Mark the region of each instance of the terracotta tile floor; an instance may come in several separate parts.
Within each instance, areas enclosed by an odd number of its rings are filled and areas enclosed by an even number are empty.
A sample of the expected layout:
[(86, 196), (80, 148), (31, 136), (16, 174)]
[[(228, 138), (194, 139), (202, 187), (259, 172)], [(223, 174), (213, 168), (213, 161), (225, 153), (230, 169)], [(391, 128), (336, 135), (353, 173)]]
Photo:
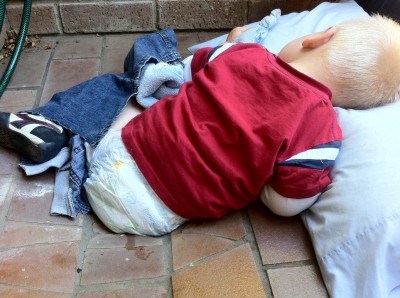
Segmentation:
[[(64, 217), (50, 216), (49, 211), (54, 189), (54, 171), (49, 171), (38, 176), (26, 177), (18, 167), (19, 154), (0, 148), (0, 297), (214, 297), (323, 297), (327, 296), (316, 262), (310, 240), (299, 218), (280, 218), (273, 215), (257, 202), (244, 210), (229, 215), (219, 220), (193, 221), (167, 236), (156, 238), (112, 234), (92, 214), (79, 216), (73, 220)], [(17, 111), (46, 103), (54, 93), (102, 73), (122, 71), (123, 60), (137, 34), (118, 35), (57, 36), (44, 38), (38, 47), (24, 51), (15, 73), (6, 91), (0, 100), (0, 111)], [(221, 32), (202, 33), (178, 33), (179, 47), (183, 56), (189, 55), (186, 47), (221, 34)]]

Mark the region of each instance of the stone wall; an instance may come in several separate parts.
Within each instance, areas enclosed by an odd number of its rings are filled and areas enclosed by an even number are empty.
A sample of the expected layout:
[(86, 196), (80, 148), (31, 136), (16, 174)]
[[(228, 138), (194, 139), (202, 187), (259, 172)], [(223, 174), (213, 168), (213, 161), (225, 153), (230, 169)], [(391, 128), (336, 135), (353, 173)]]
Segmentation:
[[(143, 32), (152, 31), (170, 26), (177, 30), (204, 30), (227, 29), (259, 20), (275, 8), (281, 8), (284, 13), (312, 8), (323, 1), (309, 0), (171, 0), (122, 0), (118, 1), (102, 0), (81, 0), (77, 1), (69, 0), (34, 0), (31, 15), (29, 34), (57, 34), (127, 32)], [(23, 0), (8, 0), (6, 17), (11, 28), (19, 29), (23, 5)]]

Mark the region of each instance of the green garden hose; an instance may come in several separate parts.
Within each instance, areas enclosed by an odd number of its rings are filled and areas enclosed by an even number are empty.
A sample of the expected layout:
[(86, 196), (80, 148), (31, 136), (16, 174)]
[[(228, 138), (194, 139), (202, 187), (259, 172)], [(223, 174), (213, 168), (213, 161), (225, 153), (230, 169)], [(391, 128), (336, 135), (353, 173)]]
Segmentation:
[[(20, 28), (16, 45), (10, 60), (0, 82), (0, 97), (1, 97), (9, 82), (15, 69), (21, 53), (23, 49), (29, 25), (32, 4), (32, 0), (25, 0), (24, 5)], [(1, 23), (0, 32), (3, 24), (6, 6), (6, 0), (1, 0), (0, 7), (0, 19)]]
[(3, 24), (5, 13), (6, 5), (6, 1), (1, 1), (0, 6), (0, 32), (1, 32)]

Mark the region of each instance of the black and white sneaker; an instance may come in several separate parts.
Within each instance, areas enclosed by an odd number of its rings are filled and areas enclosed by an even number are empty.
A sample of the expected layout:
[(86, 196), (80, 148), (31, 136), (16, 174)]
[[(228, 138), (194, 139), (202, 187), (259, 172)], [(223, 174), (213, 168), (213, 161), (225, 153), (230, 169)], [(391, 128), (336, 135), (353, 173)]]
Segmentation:
[(40, 163), (46, 162), (54, 157), (58, 154), (62, 147), (64, 147), (68, 140), (68, 132), (60, 126), (52, 122), (41, 116), (24, 113), (19, 113), (15, 114), (11, 113), (0, 112), (0, 146), (11, 149), (14, 149), (35, 162)]

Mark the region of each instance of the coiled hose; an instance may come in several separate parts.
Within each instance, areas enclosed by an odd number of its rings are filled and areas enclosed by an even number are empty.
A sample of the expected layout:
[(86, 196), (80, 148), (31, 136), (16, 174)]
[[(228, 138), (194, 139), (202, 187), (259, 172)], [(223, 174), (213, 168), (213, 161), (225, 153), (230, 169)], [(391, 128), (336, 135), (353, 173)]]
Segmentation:
[[(31, 9), (32, 5), (32, 0), (25, 0), (24, 3), (23, 13), (19, 32), (17, 42), (10, 60), (0, 82), (0, 97), (1, 97), (9, 82), (15, 69), (24, 46), (24, 44), (28, 29), (30, 20)], [(2, 28), (5, 14), (6, 6), (6, 0), (0, 0), (0, 33)]]

